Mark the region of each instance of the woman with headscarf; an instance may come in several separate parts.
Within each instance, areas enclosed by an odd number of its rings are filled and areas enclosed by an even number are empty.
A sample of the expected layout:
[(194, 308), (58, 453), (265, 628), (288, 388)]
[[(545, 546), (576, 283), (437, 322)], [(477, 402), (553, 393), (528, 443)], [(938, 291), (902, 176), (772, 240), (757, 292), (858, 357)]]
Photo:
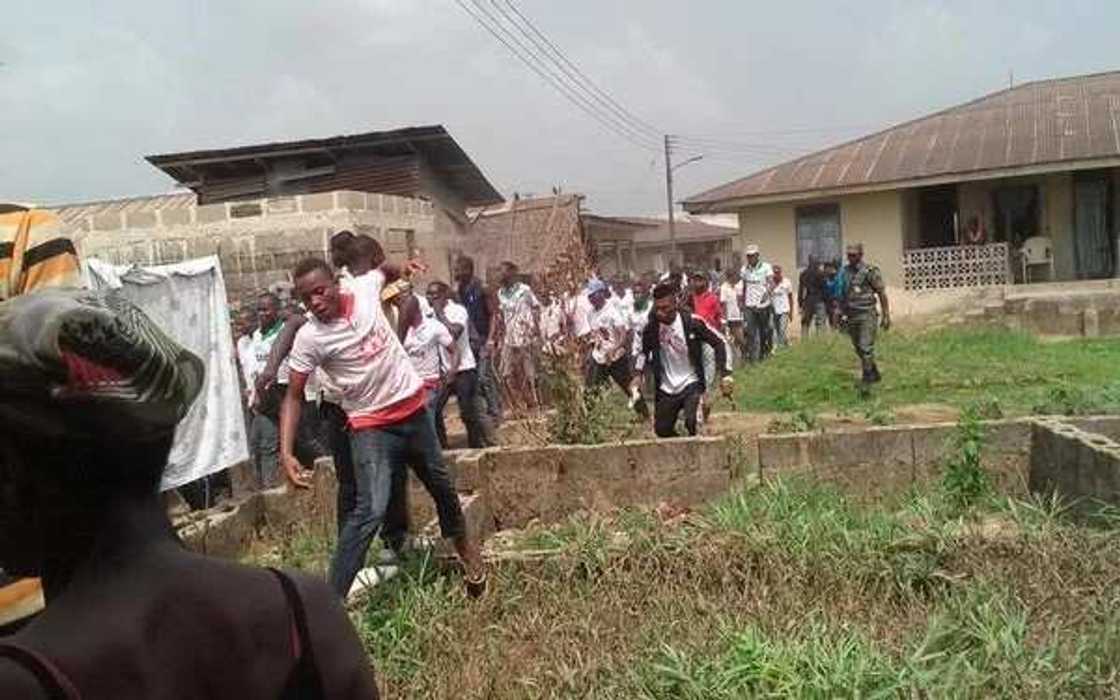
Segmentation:
[(16, 575), (41, 576), (47, 603), (45, 610), (12, 637), (0, 639), (0, 698), (369, 698), (378, 696), (369, 662), (346, 615), (325, 583), (304, 576), (244, 566), (187, 552), (175, 536), (157, 492), (177, 423), (184, 417), (202, 386), (203, 362), (168, 338), (136, 308), (118, 296), (48, 290), (0, 303), (0, 566)]

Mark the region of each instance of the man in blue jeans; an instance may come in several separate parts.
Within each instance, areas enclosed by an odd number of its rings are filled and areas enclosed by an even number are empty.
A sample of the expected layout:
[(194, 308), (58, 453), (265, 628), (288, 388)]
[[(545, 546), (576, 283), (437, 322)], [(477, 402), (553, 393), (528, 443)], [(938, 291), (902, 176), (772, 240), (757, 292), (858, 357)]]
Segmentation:
[(303, 388), (309, 374), (319, 367), (339, 392), (349, 428), (356, 492), (355, 508), (346, 516), (330, 566), (329, 582), (339, 596), (345, 599), (358, 572), (362, 569), (370, 542), (383, 528), (394, 476), (410, 465), (435, 502), (443, 536), (451, 539), (465, 568), (468, 593), (480, 594), (485, 584), (485, 574), (477, 542), (468, 535), (458, 498), (442, 456), (431, 415), (426, 407), (426, 393), (421, 380), (382, 311), (381, 297), (389, 267), (338, 282), (324, 260), (308, 259), (299, 263), (293, 272), (296, 293), (313, 317), (298, 330), (289, 357), (291, 376), (281, 411), (281, 464), (289, 481), (299, 489), (310, 484), (293, 452), (295, 433), (298, 426)]

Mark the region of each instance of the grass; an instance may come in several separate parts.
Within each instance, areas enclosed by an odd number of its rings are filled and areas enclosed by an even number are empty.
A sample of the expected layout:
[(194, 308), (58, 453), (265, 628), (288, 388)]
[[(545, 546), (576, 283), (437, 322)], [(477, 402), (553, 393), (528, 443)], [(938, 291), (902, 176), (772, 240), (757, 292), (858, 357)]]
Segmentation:
[(1120, 410), (1120, 384), (1113, 369), (1120, 363), (1120, 339), (1078, 339), (1044, 342), (1028, 334), (999, 330), (946, 328), (932, 331), (895, 330), (880, 334), (877, 352), (884, 380), (873, 389), (873, 400), (862, 399), (854, 388), (859, 365), (846, 335), (834, 334), (812, 337), (776, 355), (761, 365), (738, 370), (737, 407), (746, 411), (783, 412), (851, 411), (864, 413), (871, 423), (891, 422), (890, 409), (902, 405), (935, 402), (959, 407), (983, 401), (999, 411), (1014, 415), (1037, 413), (1077, 414)]
[(849, 499), (830, 486), (799, 480), (769, 482), (734, 492), (701, 512), (665, 521), (654, 511), (625, 511), (610, 517), (574, 517), (559, 524), (509, 535), (492, 570), (490, 592), (478, 602), (464, 597), (460, 578), (418, 554), (352, 616), (388, 697), (536, 698), (947, 697), (1114, 697), (1120, 690), (1120, 544), (1116, 519), (1091, 527), (1066, 520), (1061, 503), (1013, 500), (985, 491), (963, 501), (944, 483), (875, 504)]

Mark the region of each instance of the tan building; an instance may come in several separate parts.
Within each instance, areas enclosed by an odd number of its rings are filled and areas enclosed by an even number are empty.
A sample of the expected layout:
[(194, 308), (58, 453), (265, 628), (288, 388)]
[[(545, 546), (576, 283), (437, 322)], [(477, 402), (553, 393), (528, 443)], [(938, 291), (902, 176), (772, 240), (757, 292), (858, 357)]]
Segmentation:
[[(584, 215), (583, 219), (588, 239), (592, 244), (600, 271), (604, 274), (612, 276), (619, 273), (640, 274), (653, 271), (662, 272), (667, 271), (673, 245), (667, 220), (647, 217), (615, 217)], [(737, 231), (733, 228), (714, 225), (685, 217), (674, 224), (677, 255), (686, 269), (721, 270), (740, 263), (733, 249)]]
[(442, 126), (428, 126), (331, 138), (152, 156), (147, 159), (189, 190), (178, 194), (56, 206), (54, 210), (63, 221), (82, 256), (97, 256), (115, 263), (161, 264), (217, 254), (231, 301), (287, 279), (290, 269), (302, 256), (326, 256), (329, 235), (343, 229), (375, 237), (392, 257), (415, 256), (430, 266), (430, 276), (448, 279), (453, 259), (469, 246), (467, 208), (497, 204), (503, 199)]
[(924, 310), (929, 297), (950, 298), (955, 291), (984, 286), (1116, 277), (1120, 205), (1120, 71), (1022, 84), (768, 169), (688, 198), (683, 205), (691, 213), (738, 213), (739, 247), (756, 242), (766, 258), (792, 269), (804, 267), (811, 254), (823, 259), (840, 258), (846, 243), (863, 241), (867, 258), (879, 264), (901, 312)]

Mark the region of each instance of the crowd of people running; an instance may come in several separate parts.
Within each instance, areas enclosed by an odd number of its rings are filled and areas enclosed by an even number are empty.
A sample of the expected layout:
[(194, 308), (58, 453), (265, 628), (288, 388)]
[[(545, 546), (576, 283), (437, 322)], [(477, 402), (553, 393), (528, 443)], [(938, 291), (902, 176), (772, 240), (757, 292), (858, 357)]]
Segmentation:
[[(605, 278), (594, 269), (559, 289), (520, 272), (515, 262), (500, 263), (494, 283), (488, 286), (477, 275), (471, 257), (457, 258), (451, 282), (435, 279), (422, 288), (414, 284), (409, 270), (382, 291), (383, 314), (425, 385), (441, 448), (449, 448), (445, 411), (453, 395), (471, 448), (496, 445), (496, 429), (508, 411), (521, 415), (550, 403), (543, 376), (569, 360), (589, 388), (615, 381), (641, 419), (652, 417), (657, 436), (675, 436), (677, 419), (684, 416), (684, 431), (693, 435), (709, 411), (716, 386), (727, 386), (734, 365), (759, 363), (790, 343), (790, 324), (800, 315), (801, 336), (846, 325), (842, 311), (847, 277), (840, 262), (811, 259), (799, 275), (796, 288), (781, 266), (764, 261), (756, 245), (745, 248), (743, 266), (724, 271), (695, 269), (685, 272), (674, 262), (667, 271)], [(261, 486), (275, 485), (281, 478), (279, 436), (280, 403), (289, 384), (292, 343), (309, 310), (293, 295), (288, 301), (266, 291), (256, 301), (255, 312), (238, 315), (237, 357), (244, 381), (254, 472)], [(317, 456), (333, 454), (345, 421), (329, 377), (318, 371), (308, 377), (293, 449), (301, 464), (308, 467)], [(357, 279), (385, 264), (383, 250), (372, 237), (341, 231), (330, 239), (332, 271), (343, 280)], [(666, 329), (649, 322), (664, 318)], [(647, 326), (659, 331), (647, 339)]]

